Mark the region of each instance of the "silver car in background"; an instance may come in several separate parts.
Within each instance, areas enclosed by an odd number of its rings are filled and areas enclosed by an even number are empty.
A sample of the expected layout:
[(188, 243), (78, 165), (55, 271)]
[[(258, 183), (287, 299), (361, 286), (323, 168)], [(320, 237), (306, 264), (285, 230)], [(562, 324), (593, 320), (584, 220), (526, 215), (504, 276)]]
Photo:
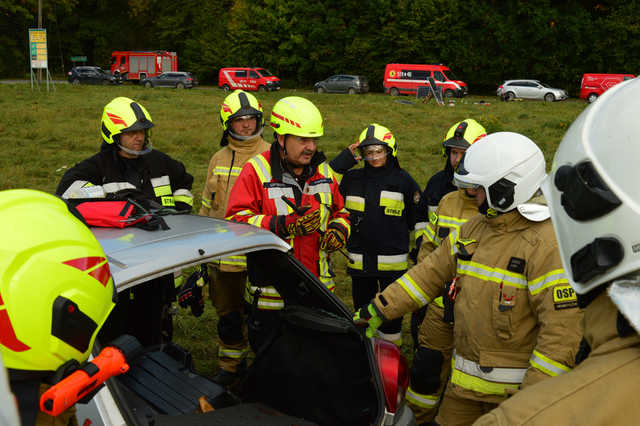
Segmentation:
[(517, 98), (524, 99), (528, 99), (543, 100), (547, 102), (559, 101), (567, 99), (568, 95), (566, 91), (558, 88), (553, 88), (548, 85), (537, 80), (525, 79), (519, 80), (508, 80), (498, 87), (496, 94), (504, 101), (510, 101)]

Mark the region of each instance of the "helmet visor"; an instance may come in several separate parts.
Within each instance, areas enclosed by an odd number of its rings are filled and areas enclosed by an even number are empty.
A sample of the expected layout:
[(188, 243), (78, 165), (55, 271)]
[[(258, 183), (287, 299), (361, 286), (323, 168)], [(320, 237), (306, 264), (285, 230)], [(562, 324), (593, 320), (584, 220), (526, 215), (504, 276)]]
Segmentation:
[(154, 125), (148, 117), (145, 114), (139, 104), (135, 102), (131, 102), (130, 106), (134, 113), (136, 118), (136, 120), (132, 125), (127, 128), (121, 129), (121, 132), (127, 132), (139, 130), (144, 130), (152, 128)]
[(464, 180), (464, 176), (469, 175), (469, 171), (465, 167), (465, 162), (466, 152), (460, 160), (453, 177), (453, 184), (457, 187), (463, 189), (478, 189), (481, 185), (477, 183)]
[(454, 185), (459, 188), (464, 189), (478, 189), (481, 185), (475, 183), (467, 182), (464, 181), (460, 179), (454, 175), (453, 182)]
[(361, 149), (361, 153), (363, 158), (367, 161), (373, 161), (384, 158), (388, 155), (388, 149), (383, 145), (367, 145)]
[(454, 136), (454, 137), (447, 140), (443, 142), (443, 146), (446, 148), (454, 148), (465, 149), (469, 148), (470, 144), (464, 139), (460, 136), (459, 138)]

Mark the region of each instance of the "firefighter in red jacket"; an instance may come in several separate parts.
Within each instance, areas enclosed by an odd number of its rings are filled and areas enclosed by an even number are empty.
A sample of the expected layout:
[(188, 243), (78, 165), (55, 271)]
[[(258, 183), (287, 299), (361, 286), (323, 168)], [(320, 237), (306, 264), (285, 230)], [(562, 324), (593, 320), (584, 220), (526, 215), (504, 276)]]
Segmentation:
[[(323, 154), (317, 150), (317, 140), (324, 133), (322, 116), (316, 106), (305, 98), (293, 96), (281, 99), (273, 107), (270, 122), (275, 132), (276, 140), (269, 150), (249, 160), (242, 170), (231, 192), (226, 214), (227, 218), (239, 222), (243, 222), (272, 231), (292, 246), (295, 257), (326, 285), (332, 291), (336, 291), (330, 264), (329, 253), (343, 247), (349, 237), (350, 225), (338, 183)], [(249, 340), (254, 352), (258, 350), (268, 330), (278, 322), (278, 313), (284, 306), (284, 302), (274, 287), (270, 286), (255, 287), (249, 283), (245, 295), (245, 300), (254, 307), (250, 312), (250, 324), (260, 324), (261, 328), (249, 327)]]

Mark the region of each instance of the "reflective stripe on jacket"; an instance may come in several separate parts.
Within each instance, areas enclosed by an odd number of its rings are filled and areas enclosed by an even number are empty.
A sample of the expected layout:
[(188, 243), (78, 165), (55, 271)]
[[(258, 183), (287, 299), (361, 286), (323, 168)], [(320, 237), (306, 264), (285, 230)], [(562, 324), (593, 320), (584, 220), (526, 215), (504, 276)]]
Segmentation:
[[(347, 273), (356, 276), (396, 276), (408, 269), (408, 256), (411, 233), (414, 229), (417, 206), (420, 199), (420, 189), (415, 180), (390, 157), (384, 167), (376, 168), (366, 165), (362, 168), (345, 171), (356, 163), (349, 150), (345, 149), (330, 164), (334, 169), (344, 173), (340, 185), (340, 190), (345, 198), (345, 207), (350, 211), (351, 235), (347, 243), (347, 249), (354, 262), (347, 264)], [(340, 161), (344, 157), (351, 158), (352, 162)]]
[[(551, 221), (529, 222), (515, 210), (490, 219), (478, 214), (460, 228), (460, 235), (452, 248), (452, 238), (443, 239), (441, 246), (376, 297), (376, 304), (386, 319), (396, 318), (429, 302), (440, 294), (442, 284), (457, 276), (458, 294), (455, 305), (454, 345), (457, 355), (485, 370), (500, 368), (519, 369), (524, 372), (522, 387), (573, 367), (579, 341), (582, 335), (580, 324), (582, 313), (577, 307), (576, 295), (571, 291), (563, 270)], [(497, 402), (505, 398), (506, 386), (495, 387), (491, 381), (454, 369), (452, 380), (454, 392), (461, 397)], [(478, 397), (477, 392), (487, 395), (486, 399)]]
[(80, 162), (65, 172), (55, 193), (65, 199), (102, 199), (123, 190), (139, 190), (165, 207), (191, 211), (193, 202), (193, 196), (190, 192), (194, 178), (186, 170), (182, 163), (157, 150), (152, 151), (136, 159), (124, 159), (117, 152), (117, 148), (109, 146), (93, 156)]
[[(230, 193), (233, 186), (243, 167), (249, 159), (269, 149), (270, 145), (259, 136), (246, 141), (239, 141), (227, 136), (228, 144), (216, 152), (211, 158), (208, 168), (205, 184), (202, 193), (202, 204), (199, 211), (200, 215), (224, 219)], [(246, 269), (246, 258), (243, 254), (228, 257), (212, 262), (219, 265), (221, 271), (234, 272)]]
[(460, 227), (472, 217), (479, 214), (475, 198), (468, 196), (463, 189), (458, 189), (457, 191), (451, 192), (443, 197), (429, 222), (425, 226), (422, 242), (418, 255), (418, 263), (427, 256), (441, 244), (441, 240), (450, 236), (454, 242), (459, 234)]
[(637, 407), (638, 395), (632, 390), (637, 388), (636, 381), (640, 373), (640, 337), (636, 332), (622, 337), (618, 333), (619, 312), (604, 291), (584, 309), (585, 338), (591, 349), (589, 356), (568, 373), (556, 378), (518, 392), (489, 413), (479, 419), (474, 425), (490, 426), (522, 425), (526, 426), (545, 425), (629, 425), (638, 423)]
[[(279, 145), (273, 144), (271, 150), (251, 158), (244, 167), (232, 189), (226, 214), (229, 219), (239, 222), (248, 223), (261, 228), (273, 231), (277, 216), (292, 214), (294, 210), (283, 201), (283, 196), (298, 206), (309, 206), (320, 209), (320, 230), (325, 231), (329, 225), (336, 223), (349, 233), (350, 225), (347, 211), (344, 207), (344, 200), (338, 189), (338, 183), (332, 171), (320, 153), (316, 153), (315, 164), (308, 179), (304, 183), (304, 187), (300, 188), (295, 180), (287, 172), (283, 173), (280, 164)], [(295, 257), (327, 286), (331, 291), (335, 289), (327, 251), (320, 250), (320, 236), (317, 232), (312, 234), (290, 238), (286, 240), (293, 248)], [(266, 298), (263, 305), (259, 302), (259, 307), (266, 309), (278, 309), (282, 307), (275, 297), (277, 290), (264, 292), (271, 287), (262, 287), (261, 299)], [(254, 291), (249, 291), (251, 298)]]

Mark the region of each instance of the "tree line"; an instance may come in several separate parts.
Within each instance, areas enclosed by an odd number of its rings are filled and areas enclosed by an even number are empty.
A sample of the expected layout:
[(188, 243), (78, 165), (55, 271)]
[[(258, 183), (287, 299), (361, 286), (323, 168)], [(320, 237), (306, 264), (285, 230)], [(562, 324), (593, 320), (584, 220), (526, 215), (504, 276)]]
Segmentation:
[[(381, 90), (384, 68), (386, 63), (442, 63), (450, 66), (458, 77), (469, 83), (471, 93), (492, 93), (502, 80), (514, 78), (535, 78), (576, 93), (583, 72), (637, 73), (639, 69), (640, 25), (640, 1), (467, 0), (173, 0), (42, 0), (43, 26), (48, 32), (49, 68), (53, 74), (64, 74), (72, 67), (71, 56), (86, 55), (89, 64), (109, 69), (111, 52), (115, 50), (165, 50), (178, 52), (180, 70), (195, 72), (202, 84), (217, 84), (218, 69), (225, 66), (263, 66), (281, 78), (284, 87), (310, 87), (314, 82), (336, 73), (360, 74), (368, 77), (372, 90)], [(0, 0), (0, 77), (22, 77), (29, 72), (27, 29), (37, 27), (38, 0)]]

